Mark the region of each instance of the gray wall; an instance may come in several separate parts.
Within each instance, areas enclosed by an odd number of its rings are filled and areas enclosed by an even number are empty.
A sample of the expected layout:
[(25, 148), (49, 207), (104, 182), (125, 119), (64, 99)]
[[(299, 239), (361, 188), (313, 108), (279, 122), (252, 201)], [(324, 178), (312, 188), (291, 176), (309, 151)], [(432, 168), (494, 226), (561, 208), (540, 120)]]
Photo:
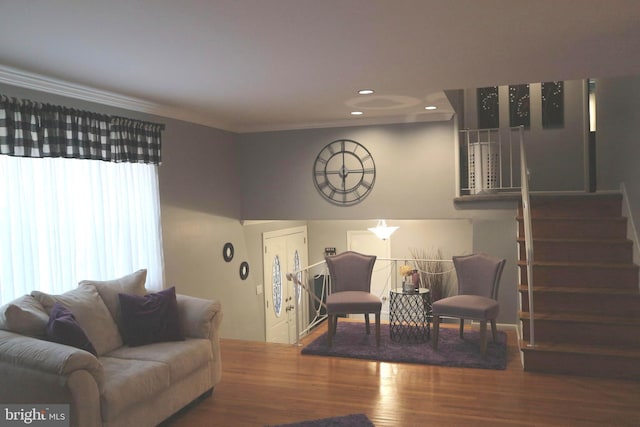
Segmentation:
[(636, 227), (640, 226), (640, 83), (640, 77), (628, 77), (613, 79), (596, 79), (596, 117), (597, 129), (596, 133), (598, 190), (619, 190), (622, 183), (626, 189), (631, 216)]
[[(530, 127), (523, 132), (527, 149), (527, 159), (531, 173), (530, 186), (532, 191), (581, 191), (585, 190), (584, 153), (585, 123), (584, 114), (588, 101), (583, 80), (564, 81), (564, 126), (556, 129), (542, 129), (542, 114), (541, 83), (530, 83)], [(464, 128), (473, 129), (477, 128), (477, 102), (476, 89), (465, 90), (465, 116)], [(501, 127), (509, 127), (509, 99), (508, 86), (499, 86), (499, 121)]]
[[(453, 127), (451, 122), (321, 129), (259, 133), (238, 135), (238, 155), (242, 160), (241, 176), (244, 219), (365, 219), (388, 218), (402, 219), (447, 218), (456, 215), (452, 200), (455, 194)], [(344, 138), (358, 141), (370, 151), (376, 164), (376, 182), (372, 191), (364, 201), (352, 207), (343, 207), (330, 204), (317, 193), (312, 180), (312, 169), (316, 156), (325, 145), (335, 140)]]

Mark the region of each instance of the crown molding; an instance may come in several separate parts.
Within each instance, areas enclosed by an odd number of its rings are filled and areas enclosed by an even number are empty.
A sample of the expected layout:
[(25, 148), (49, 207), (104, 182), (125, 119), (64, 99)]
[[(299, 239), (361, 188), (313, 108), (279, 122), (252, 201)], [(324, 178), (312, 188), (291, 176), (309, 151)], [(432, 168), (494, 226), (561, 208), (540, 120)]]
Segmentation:
[(101, 104), (135, 111), (194, 123), (229, 131), (235, 131), (227, 124), (212, 120), (199, 114), (182, 109), (170, 107), (144, 100), (65, 81), (26, 71), (6, 66), (0, 64), (0, 82), (19, 87)]
[(241, 125), (237, 126), (236, 132), (241, 133), (252, 133), (281, 131), (344, 127), (365, 126), (430, 122), (443, 121), (450, 121), (453, 117), (455, 113), (446, 111), (447, 112), (430, 112), (426, 114), (399, 116), (389, 116), (374, 118), (364, 118), (360, 117), (335, 121), (304, 123), (294, 123), (282, 124), (271, 126), (243, 126)]

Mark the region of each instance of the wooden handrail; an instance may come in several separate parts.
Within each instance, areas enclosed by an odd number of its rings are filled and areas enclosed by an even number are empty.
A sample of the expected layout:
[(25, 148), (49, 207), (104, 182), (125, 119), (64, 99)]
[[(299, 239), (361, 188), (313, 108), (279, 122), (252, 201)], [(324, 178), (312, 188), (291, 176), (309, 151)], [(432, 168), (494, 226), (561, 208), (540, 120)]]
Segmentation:
[(529, 317), (529, 347), (535, 346), (534, 325), (533, 285), (533, 269), (534, 257), (531, 216), (529, 182), (529, 173), (524, 142), (524, 126), (519, 127), (520, 150), (521, 182), (521, 190), (525, 240), (526, 271), (528, 291)]

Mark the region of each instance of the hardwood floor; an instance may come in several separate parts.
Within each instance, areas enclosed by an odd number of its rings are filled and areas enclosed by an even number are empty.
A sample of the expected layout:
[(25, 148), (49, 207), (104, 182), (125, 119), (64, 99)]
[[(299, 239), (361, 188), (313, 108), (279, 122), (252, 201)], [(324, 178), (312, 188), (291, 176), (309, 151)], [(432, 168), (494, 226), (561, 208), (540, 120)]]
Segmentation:
[[(640, 426), (640, 382), (523, 372), (515, 331), (508, 330), (508, 366), (504, 371), (374, 362), (361, 360), (300, 355), (300, 346), (222, 339), (223, 377), (212, 396), (195, 403), (163, 424), (171, 427), (216, 426), (258, 426), (287, 423), (354, 413), (365, 413), (377, 427), (434, 426)], [(326, 331), (326, 326), (320, 326), (305, 342)]]

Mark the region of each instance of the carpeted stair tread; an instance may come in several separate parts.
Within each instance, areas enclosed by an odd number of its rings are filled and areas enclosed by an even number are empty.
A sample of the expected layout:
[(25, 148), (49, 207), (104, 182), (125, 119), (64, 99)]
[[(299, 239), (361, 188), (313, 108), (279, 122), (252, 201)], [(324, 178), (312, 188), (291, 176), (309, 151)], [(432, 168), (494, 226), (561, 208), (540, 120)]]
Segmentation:
[(536, 341), (535, 347), (529, 347), (529, 340), (520, 339), (519, 342), (520, 350), (525, 351), (556, 352), (580, 354), (634, 358), (640, 360), (640, 349), (630, 347), (608, 346), (586, 345), (545, 342)]
[[(622, 222), (626, 222), (626, 218), (617, 216), (577, 216), (573, 217), (561, 216), (532, 216), (532, 220), (541, 221), (568, 221), (572, 222), (576, 221), (581, 222), (599, 221)], [(523, 221), (524, 217), (521, 215), (517, 215), (516, 218), (517, 221)]]
[[(564, 294), (572, 294), (609, 295), (620, 295), (627, 296), (630, 298), (640, 298), (640, 292), (636, 289), (619, 289), (607, 287), (573, 287), (537, 286), (533, 285), (533, 292)], [(524, 292), (528, 292), (528, 285), (519, 284), (519, 291)]]
[[(634, 243), (630, 240), (625, 238), (602, 238), (584, 237), (586, 238), (576, 237), (556, 238), (542, 237), (538, 238), (534, 237), (532, 242), (559, 243), (565, 243), (588, 244), (630, 244)], [(524, 243), (526, 238), (522, 237), (518, 237), (517, 240), (520, 243)]]
[[(590, 324), (589, 323), (615, 325), (621, 325), (640, 326), (640, 317), (616, 316), (610, 315), (596, 314), (556, 313), (540, 312), (536, 311), (534, 314), (534, 321), (549, 321), (566, 322)], [(529, 312), (519, 311), (519, 317), (527, 321), (530, 317)]]
[[(565, 262), (543, 261), (534, 261), (532, 266), (561, 267), (571, 267), (582, 268), (587, 267), (606, 269), (606, 268), (613, 269), (638, 269), (638, 266), (632, 263), (605, 263), (583, 262)], [(518, 266), (523, 267), (527, 267), (527, 262), (524, 260), (518, 260)]]

